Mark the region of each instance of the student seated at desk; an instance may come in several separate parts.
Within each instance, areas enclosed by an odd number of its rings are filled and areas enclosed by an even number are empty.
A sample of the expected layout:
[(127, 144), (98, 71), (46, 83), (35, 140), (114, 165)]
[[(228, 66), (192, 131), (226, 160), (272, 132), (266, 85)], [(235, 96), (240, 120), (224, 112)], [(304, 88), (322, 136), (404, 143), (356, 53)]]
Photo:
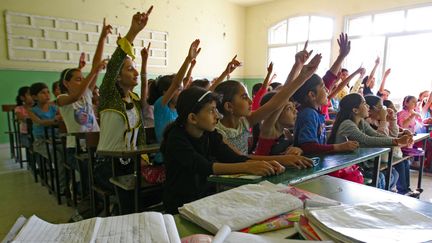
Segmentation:
[[(85, 64), (84, 55), (80, 57), (79, 68), (70, 68), (63, 70), (59, 81), (62, 94), (57, 96), (57, 103), (66, 126), (68, 133), (89, 132), (99, 132), (99, 128), (93, 108), (92, 100), (93, 96), (93, 90), (96, 84), (98, 74), (106, 65), (106, 61), (102, 61), (103, 46), (107, 36), (111, 32), (112, 26), (106, 25), (104, 19), (103, 27), (96, 51), (93, 60), (92, 71), (84, 78), (81, 71)], [(82, 184), (83, 191), (83, 195), (87, 195), (87, 185), (88, 171), (86, 166), (79, 167), (75, 158), (75, 151), (76, 145), (74, 136), (67, 136), (66, 140), (67, 156), (67, 163), (74, 169), (80, 171), (80, 180)], [(79, 144), (78, 146), (85, 147)]]
[[(133, 16), (130, 28), (126, 35), (117, 42), (118, 46), (112, 55), (110, 60), (107, 66), (107, 70), (100, 88), (100, 102), (99, 106), (100, 118), (100, 138), (97, 150), (110, 151), (120, 151), (134, 149), (141, 145), (145, 145), (145, 136), (141, 109), (143, 101), (137, 94), (133, 92), (134, 87), (138, 85), (138, 72), (135, 68), (134, 58), (133, 43), (134, 39), (145, 27), (153, 7), (147, 11), (142, 13), (138, 12)], [(132, 212), (133, 206), (133, 193), (118, 188), (117, 192), (124, 213)], [(95, 170), (106, 183), (106, 187), (110, 185), (108, 181), (112, 174), (111, 163), (101, 163)], [(132, 163), (121, 160), (122, 164), (117, 172), (118, 176), (133, 173)], [(148, 53), (148, 49), (144, 48), (143, 53), (145, 57)]]
[(178, 118), (165, 129), (163, 141), (161, 145), (161, 151), (164, 157), (167, 173), (164, 191), (164, 197), (163, 202), (168, 213), (177, 213), (179, 207), (186, 203), (199, 199), (208, 195), (214, 191), (207, 182), (207, 177), (212, 174), (228, 174), (245, 173), (266, 176), (282, 173), (285, 168), (276, 161), (260, 161), (252, 160), (248, 157), (237, 153), (224, 143), (221, 135), (215, 129), (216, 124), (219, 117), (216, 108), (217, 95), (200, 87), (192, 87), (183, 91), (179, 96), (177, 103)]
[[(362, 146), (403, 146), (411, 142), (412, 142), (412, 136), (408, 135), (404, 135), (399, 138), (393, 138), (377, 132), (363, 119), (369, 117), (369, 107), (364, 99), (360, 94), (352, 93), (343, 98), (340, 103), (340, 110), (336, 118), (328, 143), (340, 143), (349, 140), (358, 142)], [(397, 178), (396, 174), (394, 174), (392, 182), (396, 184)], [(378, 186), (381, 188), (385, 188), (385, 183), (381, 182)], [(374, 167), (366, 164), (366, 168)], [(374, 171), (369, 170), (371, 174)]]
[[(32, 97), (35, 101), (35, 105), (29, 113), (29, 117), (30, 117), (33, 123), (33, 133), (34, 139), (33, 146), (33, 150), (38, 153), (42, 155), (43, 157), (48, 158), (48, 153), (51, 151), (47, 151), (44, 127), (49, 126), (55, 125), (57, 121), (62, 118), (57, 114), (58, 108), (50, 102), (50, 93), (48, 87), (45, 83), (35, 83), (30, 86), (30, 93)], [(62, 159), (63, 157), (60, 153), (60, 149), (53, 149), (53, 151), (57, 152), (57, 161), (59, 180), (60, 188), (60, 192), (66, 192), (67, 189), (66, 184), (66, 178)]]
[[(223, 117), (216, 126), (217, 131), (223, 136), (224, 140), (229, 146), (240, 154), (244, 155), (248, 155), (248, 140), (250, 133), (250, 126), (254, 126), (270, 116), (274, 111), (282, 109), (285, 103), (292, 95), (316, 70), (321, 60), (321, 55), (317, 54), (308, 64), (303, 66), (311, 53), (306, 51), (307, 43), (303, 51), (307, 56), (302, 63), (296, 63), (294, 67), (296, 75), (296, 78), (288, 78), (289, 81), (265, 104), (255, 111), (251, 112), (251, 106), (252, 102), (249, 97), (246, 89), (242, 83), (234, 80), (229, 80), (216, 86), (215, 92), (222, 96), (222, 99), (218, 101), (218, 111), (222, 113)], [(286, 166), (294, 166), (300, 168), (312, 167), (312, 161), (302, 156), (294, 155), (280, 155), (276, 156), (256, 155), (250, 154), (249, 157), (257, 160), (275, 160)]]

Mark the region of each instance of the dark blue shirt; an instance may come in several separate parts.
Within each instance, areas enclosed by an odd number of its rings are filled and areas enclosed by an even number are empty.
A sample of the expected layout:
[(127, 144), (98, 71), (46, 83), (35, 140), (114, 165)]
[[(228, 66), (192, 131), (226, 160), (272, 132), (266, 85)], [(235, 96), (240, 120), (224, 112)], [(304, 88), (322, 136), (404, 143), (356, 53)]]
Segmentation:
[(297, 146), (306, 143), (311, 143), (326, 144), (325, 116), (317, 110), (309, 107), (300, 110), (298, 114), (297, 119), (295, 124), (294, 139), (294, 145)]

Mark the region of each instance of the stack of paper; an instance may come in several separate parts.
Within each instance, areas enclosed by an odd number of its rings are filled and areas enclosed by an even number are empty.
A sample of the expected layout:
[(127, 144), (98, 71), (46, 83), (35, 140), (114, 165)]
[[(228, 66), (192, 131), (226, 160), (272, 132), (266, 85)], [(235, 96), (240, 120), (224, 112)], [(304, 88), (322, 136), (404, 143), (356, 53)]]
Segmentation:
[(346, 242), (423, 242), (432, 240), (432, 219), (413, 210), (399, 203), (393, 202), (375, 202), (375, 203), (351, 205), (345, 205), (306, 209), (305, 213), (311, 225), (319, 229), (317, 232), (323, 232), (331, 238), (337, 241)]
[(165, 243), (169, 242), (180, 243), (179, 235), (172, 215), (165, 215), (155, 212), (140, 213), (121, 216), (102, 218), (94, 218), (74, 223), (66, 224), (51, 224), (33, 215), (24, 226), (13, 242), (158, 242)]
[(199, 225), (209, 231), (215, 233), (224, 225), (228, 225), (231, 229), (236, 231), (240, 230), (267, 219), (290, 211), (302, 207), (302, 201), (294, 196), (289, 194), (278, 192), (276, 188), (272, 188), (265, 186), (253, 184), (245, 185), (220, 193), (186, 204), (179, 209), (180, 214), (189, 220)]

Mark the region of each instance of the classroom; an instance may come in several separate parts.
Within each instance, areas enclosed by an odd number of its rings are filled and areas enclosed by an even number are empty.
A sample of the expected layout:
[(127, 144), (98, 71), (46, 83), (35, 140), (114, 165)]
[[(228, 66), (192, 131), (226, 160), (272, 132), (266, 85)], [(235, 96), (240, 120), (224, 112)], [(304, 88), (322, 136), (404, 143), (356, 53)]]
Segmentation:
[[(2, 106), (0, 121), (0, 239), (25, 241), (31, 225), (72, 223), (89, 230), (83, 239), (94, 242), (107, 224), (119, 224), (120, 220), (149, 221), (167, 225), (167, 235), (152, 235), (164, 242), (193, 242), (192, 234), (211, 235), (202, 242), (216, 242), (220, 234), (226, 234), (225, 242), (246, 242), (257, 225), (275, 217), (290, 217), (298, 211), (300, 200), (303, 207), (315, 199), (324, 205), (323, 210), (336, 205), (361, 211), (360, 203), (379, 211), (400, 206), (403, 213), (395, 216), (395, 223), (406, 213), (411, 231), (392, 236), (390, 228), (381, 228), (381, 234), (364, 238), (363, 234), (327, 228), (318, 208), (305, 209), (283, 229), (261, 235), (271, 243), (271, 237), (281, 238), (354, 242), (388, 240), (428, 241), (432, 230), (432, 81), (426, 73), (432, 52), (432, 2), (425, 0), (180, 0), (137, 0), (133, 1), (97, 0), (66, 1), (62, 0), (2, 0), (0, 27), (0, 102)], [(244, 227), (237, 226), (236, 215), (257, 211), (256, 218), (242, 221)], [(273, 209), (264, 208), (253, 195), (265, 197)], [(214, 211), (234, 212), (231, 218), (216, 217)], [(127, 238), (126, 242), (153, 242), (147, 238)], [(290, 200), (289, 209), (272, 200)], [(239, 206), (227, 201), (238, 196)], [(415, 230), (422, 231), (414, 238), (407, 237)], [(86, 224), (102, 225), (98, 232), (91, 227)], [(340, 209), (325, 211), (329, 216)], [(119, 229), (120, 237), (130, 237)], [(402, 225), (395, 224), (393, 229), (403, 229)], [(321, 230), (306, 231), (319, 225)]]

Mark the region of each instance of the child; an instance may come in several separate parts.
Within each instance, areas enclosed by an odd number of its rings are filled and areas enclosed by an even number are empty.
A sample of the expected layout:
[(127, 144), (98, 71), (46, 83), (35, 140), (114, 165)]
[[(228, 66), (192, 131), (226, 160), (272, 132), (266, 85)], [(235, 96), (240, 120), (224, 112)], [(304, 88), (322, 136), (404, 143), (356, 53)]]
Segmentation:
[(389, 94), (390, 96), (390, 91), (387, 89), (385, 89), (385, 84), (388, 77), (391, 71), (391, 69), (387, 69), (384, 74), (382, 78), (382, 79), (381, 83), (380, 88), (377, 93), (377, 96), (381, 97), (383, 101), (384, 100), (388, 100)]
[(362, 82), (363, 84), (363, 96), (369, 95), (373, 95), (372, 89), (374, 88), (375, 82), (375, 78), (374, 76), (377, 68), (380, 62), (380, 58), (378, 56), (376, 60), (375, 59), (375, 64), (370, 74), (370, 75), (365, 77)]
[(415, 133), (417, 129), (419, 129), (423, 126), (422, 122), (422, 118), (420, 114), (415, 110), (417, 104), (416, 101), (416, 97), (412, 96), (406, 96), (403, 101), (403, 109), (397, 113), (397, 121), (398, 125), (402, 128), (407, 129), (413, 134)]
[(165, 159), (167, 174), (164, 193), (164, 204), (168, 213), (178, 213), (177, 208), (184, 204), (204, 197), (212, 192), (206, 178), (212, 174), (227, 174), (246, 173), (266, 176), (280, 173), (284, 171), (284, 167), (274, 161), (257, 161), (251, 160), (246, 156), (238, 154), (223, 142), (222, 136), (215, 129), (218, 118), (218, 113), (216, 109), (216, 104), (217, 96), (210, 91), (197, 87), (192, 87), (185, 90), (179, 95), (177, 105), (178, 116), (175, 122), (169, 125), (165, 130), (163, 142), (161, 145), (161, 150)]
[[(246, 88), (239, 82), (232, 80), (227, 81), (217, 86), (215, 91), (223, 97), (218, 104), (218, 110), (223, 114), (223, 118), (219, 122), (216, 127), (217, 131), (224, 137), (224, 141), (239, 153), (244, 155), (248, 154), (248, 147), (249, 127), (255, 125), (268, 117), (274, 110), (279, 110), (304, 81), (316, 70), (321, 60), (321, 55), (318, 54), (311, 60), (309, 64), (304, 66), (297, 78), (285, 84), (273, 98), (267, 103), (254, 112), (251, 112), (251, 101), (248, 95)], [(300, 157), (281, 156), (273, 157), (266, 157), (255, 155), (249, 155), (253, 159), (264, 160), (268, 159), (275, 160), (285, 165), (292, 165), (298, 168), (306, 168), (310, 166), (310, 160)], [(308, 58), (309, 54), (305, 49), (301, 51), (306, 53)], [(308, 59), (306, 57), (304, 61)]]
[[(340, 101), (340, 110), (337, 116), (330, 136), (328, 142), (332, 144), (335, 143), (340, 143), (347, 140), (357, 141), (362, 146), (398, 146), (405, 145), (412, 141), (412, 137), (408, 135), (405, 135), (399, 138), (393, 138), (376, 132), (364, 119), (369, 116), (369, 107), (363, 97), (359, 94), (354, 93), (346, 96)], [(380, 188), (384, 188), (385, 184), (380, 182)], [(396, 175), (393, 181), (397, 181)]]
[[(68, 133), (89, 132), (97, 132), (100, 130), (93, 108), (93, 92), (97, 79), (98, 74), (106, 65), (106, 61), (102, 61), (103, 46), (106, 40), (107, 35), (111, 32), (112, 27), (105, 24), (104, 18), (102, 31), (99, 40), (93, 60), (93, 64), (91, 72), (84, 78), (82, 74), (81, 69), (77, 68), (66, 69), (61, 73), (60, 82), (60, 88), (63, 94), (57, 96), (57, 104), (66, 126)], [(87, 195), (87, 181), (88, 175), (87, 170), (87, 166), (79, 166), (75, 158), (76, 148), (75, 136), (67, 136), (66, 141), (67, 157), (67, 163), (74, 169), (80, 172), (81, 187), (83, 195)], [(85, 149), (85, 144), (79, 144), (83, 149)]]
[(133, 16), (131, 26), (127, 34), (118, 41), (118, 46), (108, 63), (107, 70), (100, 88), (100, 103), (99, 107), (100, 119), (100, 140), (98, 146), (98, 150), (112, 151), (130, 149), (145, 144), (145, 136), (142, 124), (141, 108), (142, 100), (137, 94), (133, 92), (133, 88), (138, 84), (138, 72), (132, 59), (134, 58), (132, 45), (136, 36), (147, 24), (149, 14), (151, 13), (152, 7), (147, 12), (142, 13), (138, 13)]
[[(153, 6), (151, 6), (147, 12), (137, 13), (133, 16), (131, 25), (126, 35), (117, 41), (118, 45), (111, 58), (107, 66), (107, 70), (100, 88), (100, 102), (99, 106), (100, 122), (100, 138), (97, 150), (112, 151), (119, 151), (138, 148), (137, 147), (145, 144), (145, 135), (143, 127), (142, 110), (142, 106), (143, 100), (133, 90), (138, 84), (138, 79), (139, 73), (135, 68), (133, 46), (133, 42), (136, 36), (143, 30), (146, 25)], [(131, 213), (133, 210), (133, 192), (123, 190), (116, 186), (116, 193), (120, 201), (119, 204), (122, 213)], [(107, 163), (96, 165), (95, 171), (101, 175), (99, 177), (102, 185), (106, 186), (110, 186), (109, 179), (112, 175), (111, 165)], [(120, 160), (121, 164), (116, 172), (120, 175), (129, 174), (133, 172), (132, 162)], [(149, 50), (144, 47), (143, 54), (147, 58)], [(157, 196), (153, 196), (153, 199), (157, 200)], [(152, 203), (149, 199), (145, 202)], [(144, 78), (147, 78), (143, 72)]]
[(18, 90), (18, 94), (16, 98), (16, 101), (17, 105), (15, 109), (16, 118), (19, 120), (21, 144), (26, 147), (30, 147), (30, 142), (28, 139), (27, 132), (28, 134), (26, 119), (30, 117), (29, 116), (28, 111), (32, 108), (34, 103), (32, 98), (30, 94), (30, 87), (26, 86), (23, 87), (22, 87)]
[[(275, 112), (262, 122), (260, 130), (257, 148), (255, 152), (256, 155), (269, 155), (288, 154), (301, 155), (303, 151), (299, 148), (293, 147), (289, 147), (293, 141), (286, 137), (284, 130), (286, 128), (294, 128), (297, 112), (294, 102), (289, 101), (283, 108)], [(261, 100), (261, 105), (263, 105), (269, 101), (275, 94), (275, 92), (268, 92)]]
[[(399, 194), (401, 194), (413, 197), (419, 197), (420, 192), (416, 190), (412, 191), (410, 187), (410, 165), (408, 160), (406, 160), (394, 166), (399, 174), (399, 179), (397, 183), (397, 190)], [(383, 103), (384, 106), (387, 107), (388, 115), (388, 119), (391, 123), (395, 123), (394, 129), (389, 130), (392, 137), (395, 134), (400, 137), (400, 129), (397, 123), (396, 109), (393, 103), (389, 100), (384, 100)], [(402, 151), (398, 148), (394, 150), (395, 155), (399, 157), (403, 156)], [(411, 133), (406, 130), (401, 132), (406, 134), (410, 135)], [(388, 126), (391, 127), (392, 125)], [(397, 126), (397, 131), (396, 129)]]
[[(383, 102), (381, 98), (373, 95), (369, 95), (364, 97), (365, 100), (370, 109), (369, 110), (369, 115), (366, 120), (378, 133), (395, 138), (399, 136), (399, 128), (396, 121), (396, 115), (392, 109), (387, 109), (383, 106)], [(391, 182), (389, 186), (390, 189), (393, 189), (395, 185), (399, 185), (399, 181), (406, 181), (404, 170), (401, 174), (398, 169), (401, 165), (409, 162), (404, 161), (393, 167), (391, 173), (392, 173)], [(394, 147), (393, 152), (393, 157), (402, 158), (402, 152), (399, 147)], [(402, 190), (404, 195), (407, 191), (407, 188), (402, 188), (397, 186), (397, 190), (400, 194)], [(381, 156), (382, 162), (386, 163), (388, 160), (388, 156)], [(398, 181), (394, 179), (398, 177)], [(382, 176), (380, 172), (380, 178)]]
[[(50, 101), (50, 93), (47, 85), (43, 83), (35, 83), (30, 86), (30, 93), (33, 99), (36, 103), (29, 113), (29, 117), (30, 117), (33, 123), (33, 135), (34, 139), (33, 146), (33, 150), (41, 155), (46, 158), (48, 158), (48, 152), (46, 146), (44, 126), (50, 126), (55, 125), (61, 118), (57, 113), (57, 106), (53, 105)], [(60, 186), (60, 192), (66, 192), (66, 178), (64, 170), (63, 161), (63, 157), (61, 153), (61, 149), (56, 148), (58, 162), (57, 163)]]
[(60, 81), (55, 81), (57, 82), (52, 83), (52, 92), (54, 96), (55, 100), (61, 93), (60, 85)]

